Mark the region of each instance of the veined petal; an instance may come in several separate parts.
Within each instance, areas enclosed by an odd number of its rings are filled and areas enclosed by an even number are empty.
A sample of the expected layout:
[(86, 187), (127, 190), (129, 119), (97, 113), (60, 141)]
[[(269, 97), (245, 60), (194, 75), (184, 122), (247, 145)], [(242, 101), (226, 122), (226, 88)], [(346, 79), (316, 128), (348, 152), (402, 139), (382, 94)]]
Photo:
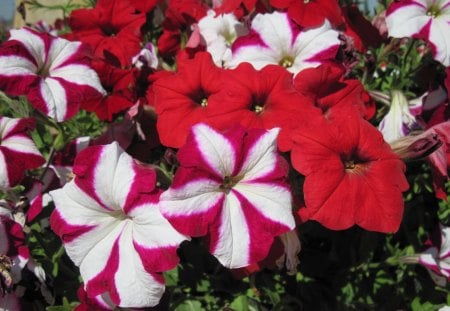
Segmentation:
[(295, 222), (292, 213), (292, 198), (289, 190), (276, 184), (264, 183), (250, 183), (240, 182), (233, 189), (241, 194), (266, 218), (272, 221), (283, 225), (287, 227), (291, 230), (295, 227)]
[(432, 17), (426, 15), (426, 9), (423, 4), (412, 1), (406, 5), (399, 7), (392, 11), (387, 14), (386, 18), (386, 22), (388, 30), (389, 36), (399, 38), (406, 37), (410, 37), (415, 34), (418, 34), (421, 29), (429, 22)]
[(156, 204), (144, 204), (133, 209), (127, 216), (132, 217), (134, 222), (132, 235), (133, 237), (133, 244), (141, 259), (149, 271), (165, 271), (174, 268), (177, 264), (179, 260), (176, 251), (179, 244), (188, 238), (174, 229), (167, 220), (163, 217)]
[(279, 128), (274, 128), (261, 135), (251, 146), (245, 155), (244, 162), (239, 173), (236, 175), (240, 176), (244, 176), (241, 182), (246, 182), (263, 177), (272, 172), (276, 168), (277, 160), (277, 144), (276, 140), (280, 130)]
[(133, 229), (131, 224), (126, 226), (120, 236), (118, 244), (118, 261), (117, 270), (114, 275), (114, 285), (119, 299), (116, 303), (121, 307), (151, 307), (158, 304), (165, 290), (164, 282), (161, 275), (157, 275), (146, 270), (142, 263), (141, 258), (134, 248), (130, 247), (133, 243), (132, 236)]
[(81, 46), (81, 42), (73, 42), (63, 39), (59, 38), (55, 38), (51, 43), (48, 53), (47, 64), (50, 65), (49, 71), (52, 72), (53, 77), (53, 71), (61, 66), (64, 66), (67, 61), (77, 53)]
[(288, 54), (290, 51), (294, 36), (287, 14), (274, 11), (276, 12), (269, 14), (260, 14), (256, 15), (252, 21), (252, 30), (256, 31), (260, 36), (264, 43), (273, 50), (279, 51), (279, 53), (284, 54)]
[(333, 59), (335, 57), (340, 45), (339, 33), (332, 28), (329, 22), (326, 19), (324, 23), (321, 27), (315, 28), (300, 32), (298, 36), (297, 36), (293, 45), (293, 53), (295, 57), (291, 72), (296, 73), (305, 68), (313, 67), (317, 67), (325, 60)]
[(89, 67), (84, 65), (78, 64), (72, 64), (56, 68), (51, 70), (51, 77), (58, 77), (72, 83), (79, 85), (86, 85), (92, 87), (100, 93), (105, 95), (106, 93), (101, 84), (98, 76), (96, 72)]
[(64, 89), (60, 83), (56, 80), (48, 77), (41, 82), (40, 88), (40, 92), (45, 104), (47, 108), (47, 115), (59, 122), (64, 121), (66, 117), (67, 107), (67, 102), (66, 93)]
[(197, 143), (197, 147), (204, 160), (209, 164), (210, 168), (218, 174), (218, 175), (223, 177), (228, 176), (234, 171), (236, 158), (236, 154), (230, 141), (225, 138), (225, 137), (208, 126), (204, 124), (199, 124), (193, 127), (193, 132), (194, 138)]
[(41, 154), (38, 150), (33, 141), (29, 138), (23, 135), (14, 135), (10, 137), (9, 137), (1, 142), (1, 146), (22, 154), (27, 155), (32, 155), (41, 156)]
[(47, 48), (45, 42), (42, 37), (37, 34), (37, 33), (26, 28), (16, 30), (14, 29), (10, 30), (10, 36), (9, 40), (15, 40), (20, 41), (32, 56), (35, 60), (39, 68), (43, 66), (47, 57), (47, 52), (46, 54)]
[[(225, 267), (232, 268), (238, 268), (246, 266), (249, 264), (250, 235), (245, 217), (239, 200), (232, 191), (226, 197), (225, 202), (220, 217), (220, 221), (217, 228), (212, 228), (213, 234), (218, 236), (216, 237), (211, 237), (216, 241), (215, 245), (211, 245), (211, 252)], [(214, 233), (216, 229), (218, 233)]]
[(0, 150), (0, 189), (7, 189), (11, 186), (10, 183), (8, 176), (7, 168), (7, 164), (4, 157), (3, 153)]
[(35, 64), (29, 60), (23, 57), (11, 55), (6, 56), (0, 56), (0, 76), (13, 76), (32, 75), (36, 75), (37, 69)]
[(186, 184), (184, 187), (176, 188), (170, 188), (161, 195), (160, 200), (160, 208), (161, 212), (179, 232), (192, 236), (201, 236), (207, 234), (208, 224), (214, 220), (218, 212), (223, 205), (224, 193), (218, 190), (220, 185), (216, 182), (209, 180), (197, 180)]
[(445, 66), (450, 66), (450, 40), (449, 36), (450, 26), (450, 19), (444, 20), (446, 19), (442, 19), (436, 18), (432, 23), (430, 29), (429, 37), (429, 41), (434, 45), (436, 49), (435, 53), (434, 58), (440, 62)]

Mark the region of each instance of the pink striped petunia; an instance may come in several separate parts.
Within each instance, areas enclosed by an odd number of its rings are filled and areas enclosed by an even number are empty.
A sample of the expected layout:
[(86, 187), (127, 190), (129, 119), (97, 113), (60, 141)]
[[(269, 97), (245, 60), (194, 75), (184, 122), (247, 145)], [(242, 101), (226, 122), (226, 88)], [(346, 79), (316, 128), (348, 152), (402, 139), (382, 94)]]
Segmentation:
[(157, 305), (164, 291), (164, 280), (161, 272), (174, 268), (178, 262), (176, 251), (179, 245), (186, 237), (177, 232), (161, 214), (158, 208), (160, 191), (156, 186), (156, 174), (154, 170), (137, 163), (115, 142), (108, 145), (89, 147), (79, 153), (75, 161), (74, 170), (75, 178), (61, 189), (50, 192), (55, 204), (55, 210), (50, 219), (52, 228), (62, 239), (68, 255), (80, 269), (80, 273), (84, 281), (87, 294), (91, 299), (100, 295), (109, 299), (112, 303), (120, 307), (148, 307)]
[(334, 59), (339, 48), (340, 44), (337, 31), (333, 30), (330, 24), (327, 20), (319, 27), (300, 30), (289, 18), (286, 13), (275, 12), (268, 14), (260, 14), (256, 15), (252, 22), (249, 35), (238, 38), (234, 43), (232, 47), (232, 59), (229, 64), (229, 67), (233, 68), (244, 62), (250, 62), (256, 69), (260, 69), (269, 64), (277, 64), (283, 66), (289, 71), (295, 74), (306, 68), (317, 67), (326, 61)]
[(448, 34), (450, 30), (450, 0), (404, 0), (400, 1), (393, 1), (387, 10), (386, 17), (386, 22), (389, 36), (397, 38), (409, 37), (413, 37), (425, 40), (429, 43), (435, 59), (446, 66), (450, 66), (450, 37)]
[(419, 263), (425, 266), (432, 273), (437, 276), (442, 276), (446, 278), (444, 279), (450, 280), (450, 227), (446, 227), (440, 224), (440, 246), (430, 246), (427, 250), (420, 254), (419, 259)]
[(14, 186), (20, 182), (23, 177), (26, 170), (36, 168), (43, 164), (45, 160), (40, 153), (27, 133), (34, 125), (33, 120), (31, 119), (20, 119), (4, 117), (0, 116), (0, 190), (5, 190)]
[(97, 73), (90, 66), (85, 47), (79, 42), (71, 42), (61, 38), (54, 37), (47, 33), (40, 33), (28, 28), (10, 31), (10, 39), (0, 47), (0, 89), (13, 96), (26, 95), (30, 103), (37, 109), (59, 122), (68, 119), (78, 112), (80, 102), (106, 94), (100, 83)]
[(291, 193), (286, 182), (287, 171), (284, 160), (277, 154), (276, 141), (279, 129), (275, 128), (270, 130), (256, 129), (245, 130), (241, 127), (237, 127), (223, 134), (204, 124), (194, 125), (186, 143), (177, 153), (180, 164), (171, 187), (161, 195), (160, 207), (163, 214), (177, 230), (184, 234), (192, 236), (204, 236), (209, 234), (210, 252), (227, 268), (239, 268), (258, 262), (266, 257), (274, 238), (294, 228), (295, 224), (291, 209)]

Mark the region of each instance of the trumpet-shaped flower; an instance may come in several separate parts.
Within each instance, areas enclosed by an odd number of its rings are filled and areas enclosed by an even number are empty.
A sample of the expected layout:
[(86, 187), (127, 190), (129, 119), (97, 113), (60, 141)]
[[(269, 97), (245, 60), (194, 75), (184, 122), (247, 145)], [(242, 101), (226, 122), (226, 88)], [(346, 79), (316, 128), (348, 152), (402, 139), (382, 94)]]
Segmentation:
[(341, 43), (338, 37), (338, 32), (332, 29), (330, 24), (327, 20), (319, 27), (309, 29), (300, 31), (296, 25), (292, 23), (286, 13), (275, 12), (270, 14), (259, 14), (252, 20), (251, 30), (249, 35), (238, 38), (233, 45), (232, 50), (232, 59), (229, 66), (232, 68), (243, 62), (250, 62), (256, 69), (260, 69), (269, 64), (275, 64), (283, 66), (289, 71), (295, 74), (306, 68), (312, 67), (316, 67), (328, 60), (334, 59)]
[(387, 11), (386, 17), (386, 21), (389, 35), (396, 38), (409, 37), (415, 37), (426, 40), (430, 43), (434, 58), (446, 66), (450, 66), (450, 37), (447, 35), (450, 30), (450, 0), (408, 0), (406, 1), (393, 1)]
[(45, 160), (40, 153), (33, 142), (27, 134), (27, 131), (33, 127), (33, 123), (31, 119), (17, 119), (0, 116), (0, 189), (4, 190), (14, 186), (21, 180), (24, 174), (25, 170), (29, 169), (36, 168), (43, 164)]
[(55, 210), (51, 217), (52, 229), (62, 238), (68, 255), (80, 269), (81, 275), (85, 283), (85, 289), (90, 299), (101, 295), (110, 297), (112, 303), (121, 307), (144, 307), (157, 305), (164, 291), (164, 280), (160, 272), (173, 268), (178, 262), (176, 251), (179, 244), (186, 238), (173, 229), (160, 213), (158, 208), (159, 190), (156, 186), (156, 174), (154, 170), (138, 164), (120, 148), (116, 142), (109, 145), (90, 147), (80, 152), (75, 161), (74, 168), (75, 178), (61, 189), (51, 192), (55, 205)]
[[(391, 142), (407, 135), (413, 130), (421, 128), (416, 118), (422, 111), (422, 100), (423, 96), (413, 100), (409, 101), (401, 91), (396, 90), (392, 90), (390, 98), (390, 107), (389, 111), (385, 116), (380, 123), (379, 128), (384, 138), (387, 142)], [(376, 96), (380, 93), (372, 93)]]
[(46, 33), (42, 33), (26, 28), (17, 30), (11, 30), (11, 38), (0, 49), (0, 90), (4, 90), (8, 94), (16, 96), (21, 95), (26, 95), (31, 104), (37, 109), (58, 121), (63, 121), (78, 113), (80, 102), (106, 94), (95, 71), (91, 69), (83, 45), (79, 42), (71, 42), (61, 38), (54, 37)]
[(216, 65), (227, 67), (228, 62), (231, 60), (231, 44), (240, 36), (247, 34), (248, 30), (244, 24), (238, 21), (235, 15), (231, 13), (227, 14), (221, 14), (216, 16), (216, 14), (213, 10), (209, 10), (207, 15), (199, 21), (198, 25), (200, 33), (206, 43), (207, 51), (211, 54)]
[(291, 209), (291, 193), (285, 180), (287, 174), (283, 160), (277, 153), (276, 140), (279, 130), (250, 129), (246, 132), (242, 127), (235, 128), (223, 134), (204, 124), (198, 124), (193, 127), (187, 142), (179, 151), (178, 156), (181, 165), (176, 174), (172, 186), (161, 195), (160, 207), (163, 214), (179, 232), (192, 236), (204, 236), (209, 234), (209, 251), (227, 268), (240, 268), (257, 262), (266, 257), (274, 238), (294, 228), (295, 224)]
[(404, 174), (405, 165), (383, 139), (381, 134), (369, 123), (361, 118), (358, 112), (341, 110), (341, 116), (330, 121), (320, 117), (307, 120), (293, 135), (294, 145), (291, 154), (291, 160), (294, 168), (306, 177), (303, 189), (306, 207), (299, 210), (299, 214), (302, 220), (316, 220), (329, 229), (338, 230), (346, 229), (356, 224), (367, 230), (382, 232), (395, 232), (399, 227), (403, 213), (403, 200), (402, 191), (408, 190), (408, 184)]
[(450, 280), (450, 227), (445, 227), (440, 225), (440, 234), (441, 239), (440, 242), (440, 246), (431, 246), (424, 252), (419, 256), (419, 262), (426, 267), (429, 271), (438, 276), (442, 276), (449, 280)]

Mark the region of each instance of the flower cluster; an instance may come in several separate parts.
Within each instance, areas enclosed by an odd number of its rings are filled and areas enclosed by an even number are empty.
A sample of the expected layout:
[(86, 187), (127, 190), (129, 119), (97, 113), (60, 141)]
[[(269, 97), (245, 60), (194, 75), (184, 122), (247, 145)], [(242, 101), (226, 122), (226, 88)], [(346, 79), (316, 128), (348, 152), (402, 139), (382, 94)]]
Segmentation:
[[(384, 14), (387, 34), (374, 27), (353, 4), (344, 6), (333, 0), (301, 1), (281, 0), (259, 1), (230, 1), (173, 0), (169, 1), (99, 0), (92, 7), (70, 8), (59, 33), (51, 27), (12, 29), (8, 39), (0, 45), (0, 94), (9, 105), (0, 117), (0, 188), (8, 205), (14, 206), (25, 197), (27, 213), (22, 222), (15, 220), (16, 208), (9, 208), (0, 214), (0, 266), (7, 267), (1, 275), (0, 302), (12, 305), (17, 282), (11, 273), (27, 264), (42, 284), (46, 279), (29, 255), (21, 264), (19, 257), (25, 234), (33, 235), (33, 223), (49, 221), (50, 229), (61, 239), (65, 252), (79, 270), (83, 283), (78, 292), (81, 301), (80, 310), (163, 307), (167, 273), (188, 260), (183, 248), (200, 243), (218, 266), (232, 270), (235, 275), (247, 275), (265, 267), (280, 267), (290, 274), (296, 274), (303, 224), (313, 224), (330, 231), (351, 229), (390, 233), (398, 232), (404, 215), (404, 194), (411, 186), (405, 174), (408, 161), (425, 159), (432, 174), (435, 197), (444, 199), (450, 156), (449, 101), (450, 71), (442, 68), (450, 65), (450, 43), (446, 35), (450, 28), (450, 1), (409, 0), (393, 2)], [(448, 244), (432, 249), (421, 255), (420, 262), (449, 278), (446, 262)], [(440, 68), (435, 85), (404, 82), (420, 70), (425, 60)], [(19, 233), (21, 246), (12, 247), (14, 225)], [(390, 57), (395, 64), (390, 67), (381, 64)]]

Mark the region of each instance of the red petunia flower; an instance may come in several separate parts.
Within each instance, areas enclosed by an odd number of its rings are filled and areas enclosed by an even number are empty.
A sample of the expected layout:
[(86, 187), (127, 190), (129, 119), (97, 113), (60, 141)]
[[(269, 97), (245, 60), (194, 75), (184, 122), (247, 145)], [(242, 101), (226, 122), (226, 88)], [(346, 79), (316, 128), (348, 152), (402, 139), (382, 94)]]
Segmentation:
[(372, 125), (353, 112), (349, 111), (330, 122), (323, 118), (311, 118), (310, 122), (297, 131), (293, 138), (295, 142), (291, 155), (292, 164), (297, 171), (306, 176), (304, 187), (304, 195), (306, 208), (300, 210), (300, 215), (303, 220), (309, 219), (318, 221), (327, 228), (338, 230), (346, 229), (356, 224), (367, 230), (382, 232), (396, 232), (400, 224), (403, 212), (403, 202), (402, 191), (408, 190), (408, 184), (404, 175), (405, 165), (391, 149), (382, 136)]
[(283, 10), (286, 9), (289, 17), (293, 20), (300, 26), (306, 28), (317, 27), (323, 24), (325, 20), (329, 20), (331, 24), (335, 27), (343, 23), (343, 20), (340, 6), (336, 0), (318, 0), (308, 1), (286, 0), (269, 0), (270, 4), (277, 9)]
[(341, 66), (331, 63), (327, 63), (316, 68), (309, 68), (299, 73), (294, 80), (294, 86), (299, 92), (307, 96), (313, 100), (316, 107), (321, 109), (323, 114), (327, 116), (328, 118), (332, 116), (334, 108), (349, 106), (358, 111), (364, 119), (370, 119), (374, 116), (376, 108), (371, 98), (360, 81), (356, 79), (344, 79), (345, 69)]
[(112, 66), (105, 62), (101, 61), (96, 61), (91, 64), (99, 75), (102, 84), (108, 93), (104, 98), (84, 102), (81, 104), (81, 108), (91, 112), (95, 112), (99, 119), (111, 121), (114, 115), (129, 108), (134, 105), (137, 99), (135, 89), (136, 80), (132, 69), (122, 69)]
[(181, 49), (181, 45), (183, 38), (187, 40), (191, 32), (191, 25), (197, 22), (206, 15), (208, 7), (198, 0), (177, 0), (175, 1), (169, 1), (169, 6), (165, 13), (165, 18), (162, 24), (163, 32), (158, 40), (158, 50), (159, 54), (165, 57), (169, 57), (173, 56)]
[(153, 103), (158, 116), (157, 125), (158, 132), (160, 136), (161, 143), (167, 146), (177, 148), (184, 144), (192, 125), (205, 121), (207, 111), (210, 105), (219, 105), (223, 104), (223, 99), (218, 94), (223, 88), (221, 76), (223, 70), (217, 67), (213, 62), (211, 56), (207, 53), (202, 52), (196, 54), (195, 58), (183, 60), (178, 63), (178, 72), (172, 75), (163, 77), (155, 81), (151, 89)]
[(140, 29), (146, 21), (144, 13), (137, 13), (135, 9), (128, 0), (98, 0), (94, 9), (79, 9), (72, 12), (69, 19), (69, 23), (73, 33), (74, 38), (90, 45), (94, 48), (95, 55), (101, 58), (104, 58), (104, 51), (113, 55), (117, 58), (122, 66), (127, 66), (131, 65), (132, 57), (139, 53), (141, 46), (142, 37)]
[(224, 72), (221, 96), (222, 101), (209, 104), (208, 117), (209, 122), (218, 128), (224, 130), (238, 123), (246, 128), (270, 129), (278, 126), (281, 130), (278, 138), (278, 147), (283, 151), (287, 151), (291, 139), (290, 130), (296, 127), (300, 116), (308, 114), (313, 102), (296, 91), (292, 82), (293, 75), (281, 66), (271, 65), (264, 67), (261, 71), (256, 70), (248, 63), (243, 63), (234, 70)]

